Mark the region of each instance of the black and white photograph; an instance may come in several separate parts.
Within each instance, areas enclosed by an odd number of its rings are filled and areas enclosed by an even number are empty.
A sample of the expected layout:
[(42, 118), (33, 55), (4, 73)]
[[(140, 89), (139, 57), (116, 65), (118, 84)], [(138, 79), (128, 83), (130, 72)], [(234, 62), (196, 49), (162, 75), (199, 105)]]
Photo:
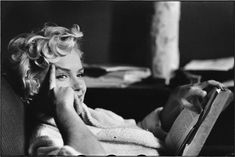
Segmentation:
[(234, 156), (234, 138), (235, 133), (234, 124), (234, 69), (235, 35), (235, 2), (231, 1), (109, 1), (77, 1), (72, 0), (50, 1), (6, 1), (1, 2), (1, 88), (0, 111), (0, 156), (170, 156)]

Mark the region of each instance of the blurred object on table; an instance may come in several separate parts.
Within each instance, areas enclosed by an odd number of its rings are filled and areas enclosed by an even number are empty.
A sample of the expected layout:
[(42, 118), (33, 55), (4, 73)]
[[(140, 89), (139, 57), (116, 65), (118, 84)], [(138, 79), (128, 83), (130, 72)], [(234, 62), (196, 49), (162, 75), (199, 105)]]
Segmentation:
[(208, 80), (215, 80), (225, 84), (225, 86), (229, 88), (234, 87), (234, 57), (229, 57), (227, 58), (216, 59), (202, 60), (193, 60), (191, 61), (182, 68), (175, 71), (173, 76), (170, 81), (170, 87), (175, 87), (180, 85), (192, 83), (196, 83)]
[(193, 60), (186, 64), (184, 67), (185, 70), (212, 70), (223, 71), (227, 71), (233, 68), (234, 66), (234, 57), (229, 57), (227, 58), (214, 59), (204, 60)]
[(151, 76), (151, 72), (149, 68), (144, 67), (140, 67), (125, 65), (116, 66), (106, 65), (86, 65), (84, 66), (85, 70), (85, 74), (84, 79), (86, 83), (88, 88), (91, 87), (91, 88), (102, 87), (125, 87), (129, 85), (140, 81), (150, 76)]

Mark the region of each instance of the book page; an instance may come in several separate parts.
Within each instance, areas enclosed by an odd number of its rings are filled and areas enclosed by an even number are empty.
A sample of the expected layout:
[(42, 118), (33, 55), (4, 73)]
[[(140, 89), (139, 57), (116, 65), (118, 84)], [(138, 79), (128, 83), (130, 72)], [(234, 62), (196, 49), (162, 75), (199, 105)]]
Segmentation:
[(197, 156), (200, 152), (215, 123), (223, 109), (229, 105), (232, 101), (233, 99), (233, 93), (229, 90), (220, 91), (220, 89), (217, 89), (216, 92), (217, 93), (215, 98), (210, 106), (210, 108), (206, 114), (205, 118), (203, 118), (203, 119), (198, 129), (197, 129), (195, 134), (190, 141), (188, 141), (181, 155), (188, 156)]
[(198, 120), (199, 116), (200, 115), (187, 109), (183, 109), (180, 114), (176, 119), (171, 128), (165, 140), (165, 142), (168, 148), (173, 151), (175, 152), (180, 148), (184, 141), (186, 137), (189, 133)]
[(194, 156), (198, 155), (216, 121), (223, 109), (227, 107), (233, 99), (233, 94), (230, 90), (226, 89), (222, 91), (221, 89), (214, 88), (210, 90), (210, 91), (204, 99), (202, 105), (204, 108), (202, 114), (197, 114), (191, 111), (186, 109), (182, 110), (182, 111), (176, 119), (171, 128), (165, 140), (166, 147), (171, 150), (173, 155), (187, 155)]
[(168, 148), (172, 150), (175, 153), (179, 153), (186, 143), (186, 142), (190, 142), (187, 140), (191, 140), (195, 133), (196, 131), (207, 115), (214, 100), (217, 94), (216, 95), (217, 91), (215, 87), (214, 89), (209, 92), (201, 104), (202, 107), (204, 108), (202, 113), (200, 114), (198, 114), (194, 112), (187, 109), (182, 110), (178, 117), (177, 117), (170, 130), (167, 136), (165, 141)]

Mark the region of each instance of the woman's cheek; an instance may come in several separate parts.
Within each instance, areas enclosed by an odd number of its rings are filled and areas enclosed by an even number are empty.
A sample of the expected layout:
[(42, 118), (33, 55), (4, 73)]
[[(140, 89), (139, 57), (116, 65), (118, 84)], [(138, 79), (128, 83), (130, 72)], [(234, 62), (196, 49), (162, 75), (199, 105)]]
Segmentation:
[(85, 94), (87, 89), (84, 79), (83, 81), (83, 86), (84, 96)]
[(66, 81), (62, 81), (56, 80), (56, 86), (59, 87), (71, 87), (71, 85)]

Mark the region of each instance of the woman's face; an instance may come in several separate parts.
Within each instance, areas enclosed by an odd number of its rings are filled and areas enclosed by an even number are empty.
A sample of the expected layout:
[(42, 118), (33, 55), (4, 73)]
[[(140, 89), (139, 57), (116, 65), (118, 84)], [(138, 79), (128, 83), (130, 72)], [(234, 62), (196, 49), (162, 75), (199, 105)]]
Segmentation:
[(86, 86), (84, 81), (82, 77), (84, 72), (84, 71), (79, 54), (80, 53), (78, 49), (73, 49), (70, 54), (66, 55), (65, 57), (61, 57), (61, 58), (58, 62), (54, 63), (56, 70), (55, 76), (56, 78), (56, 86), (59, 87), (71, 87), (75, 92), (79, 98), (82, 103), (83, 103), (86, 90)]

